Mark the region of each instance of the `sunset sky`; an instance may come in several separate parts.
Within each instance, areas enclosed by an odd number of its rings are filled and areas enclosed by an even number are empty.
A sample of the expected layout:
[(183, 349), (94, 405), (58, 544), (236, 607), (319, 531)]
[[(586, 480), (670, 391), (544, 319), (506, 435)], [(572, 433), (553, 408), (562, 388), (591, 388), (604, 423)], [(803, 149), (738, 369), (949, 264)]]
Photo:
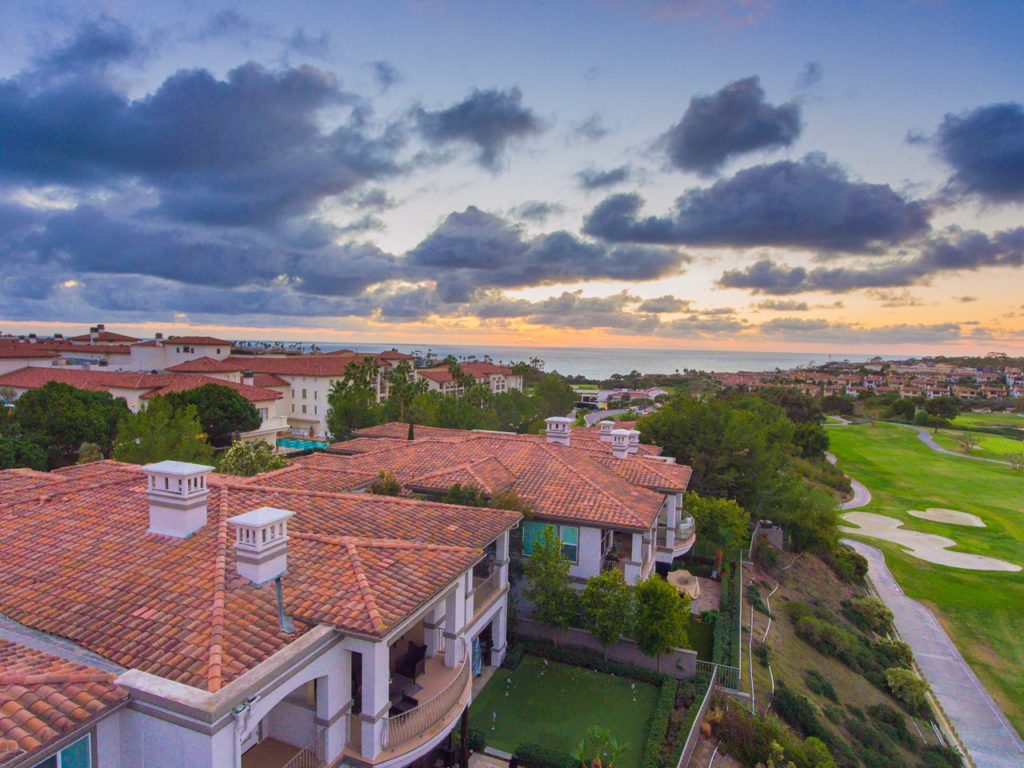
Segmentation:
[(862, 353), (1024, 352), (1024, 4), (898, 0), (850, 3), (684, 0), (542, 2), (254, 2), (220, 7), (206, 2), (8, 2), (0, 4), (0, 332), (67, 331), (97, 322), (142, 335), (198, 329), (236, 338), (374, 342), (846, 351)]

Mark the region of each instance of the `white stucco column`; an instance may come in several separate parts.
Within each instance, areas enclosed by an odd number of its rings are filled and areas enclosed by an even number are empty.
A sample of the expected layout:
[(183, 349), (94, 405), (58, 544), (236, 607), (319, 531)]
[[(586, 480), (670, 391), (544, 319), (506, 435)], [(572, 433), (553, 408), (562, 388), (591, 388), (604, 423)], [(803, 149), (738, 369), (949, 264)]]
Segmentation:
[(494, 616), (491, 623), (491, 633), (493, 645), (491, 652), (490, 661), (491, 665), (497, 667), (501, 665), (505, 656), (507, 649), (507, 614), (508, 608), (507, 599), (507, 595), (501, 597), (501, 607)]
[(362, 655), (362, 694), (361, 751), (363, 756), (370, 759), (376, 758), (381, 751), (381, 739), (390, 707), (389, 684), (389, 653), (387, 643), (380, 642), (370, 645)]
[(442, 600), (429, 611), (424, 621), (424, 636), (426, 648), (426, 657), (434, 657), (443, 648), (442, 633), (444, 628), (445, 608), (445, 603)]
[(475, 611), (474, 578), (472, 568), (461, 577), (460, 581), (465, 583), (465, 588), (464, 619), (463, 625), (473, 617)]
[(331, 654), (330, 666), (326, 677), (318, 678), (316, 689), (316, 705), (317, 725), (325, 729), (325, 758), (329, 763), (340, 756), (348, 740), (348, 715), (352, 704), (351, 681), (351, 652), (337, 647)]
[(496, 546), (495, 561), (500, 573), (499, 578), (499, 588), (504, 588), (508, 586), (509, 582), (509, 553), (510, 531), (505, 531), (496, 539)]
[(466, 615), (465, 578), (461, 576), (457, 583), (457, 587), (446, 597), (444, 631), (445, 659), (445, 666), (449, 668), (455, 668), (462, 659), (463, 648), (460, 638), (465, 627)]

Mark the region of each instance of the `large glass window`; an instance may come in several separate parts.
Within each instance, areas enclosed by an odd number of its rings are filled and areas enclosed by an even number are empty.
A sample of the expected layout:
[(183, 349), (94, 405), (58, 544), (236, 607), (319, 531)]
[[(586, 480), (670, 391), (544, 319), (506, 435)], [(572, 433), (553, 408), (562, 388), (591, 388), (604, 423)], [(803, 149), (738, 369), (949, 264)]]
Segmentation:
[(33, 768), (91, 768), (92, 764), (91, 753), (91, 744), (89, 736), (85, 736), (44, 761), (36, 764)]
[(543, 536), (545, 530), (550, 529), (557, 535), (562, 544), (562, 553), (564, 557), (574, 564), (578, 562), (579, 528), (575, 526), (557, 526), (553, 524), (533, 521), (525, 521), (523, 532), (523, 551), (528, 557), (532, 552), (536, 542)]

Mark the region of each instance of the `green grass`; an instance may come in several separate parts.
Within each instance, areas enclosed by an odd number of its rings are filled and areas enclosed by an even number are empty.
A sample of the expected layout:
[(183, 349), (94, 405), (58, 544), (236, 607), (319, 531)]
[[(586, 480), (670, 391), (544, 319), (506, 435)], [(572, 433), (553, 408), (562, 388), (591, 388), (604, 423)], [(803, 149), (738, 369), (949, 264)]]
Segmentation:
[(650, 719), (655, 707), (659, 691), (655, 686), (630, 679), (596, 672), (582, 668), (549, 662), (527, 655), (516, 671), (500, 668), (473, 703), (470, 712), (470, 725), (483, 731), (488, 745), (510, 753), (521, 743), (533, 743), (570, 753), (593, 725), (608, 728), (620, 743), (628, 744), (626, 752), (616, 765), (622, 768), (639, 768)]
[[(921, 443), (913, 431), (895, 425), (867, 424), (829, 430), (831, 449), (839, 459), (839, 467), (866, 485), (873, 495), (872, 503), (863, 510), (886, 514), (904, 521), (905, 527), (946, 536), (959, 542), (954, 549), (996, 557), (1024, 565), (1024, 475), (1002, 466), (939, 454)], [(930, 564), (906, 554), (898, 546), (875, 539), (860, 537), (885, 553), (887, 563), (906, 594), (931, 606), (971, 666), (1018, 730), (1024, 732), (1024, 574), (969, 571)], [(933, 523), (908, 516), (908, 509), (923, 510), (928, 507), (944, 507), (977, 514), (988, 527), (973, 528)]]
[[(1024, 440), (1016, 440), (1011, 438), (977, 432), (968, 432), (978, 440), (978, 446), (968, 453), (972, 456), (1001, 460), (1005, 460), (1011, 454), (1024, 452)], [(949, 450), (963, 452), (957, 442), (957, 438), (962, 432), (946, 430), (940, 430), (933, 436), (937, 444)]]
[(965, 428), (980, 426), (1000, 426), (1024, 429), (1024, 414), (1008, 413), (972, 413), (959, 414), (953, 421), (954, 426)]
[(689, 624), (688, 631), (689, 647), (698, 652), (698, 659), (706, 661), (712, 661), (713, 653), (713, 645), (714, 623), (705, 623), (693, 617)]

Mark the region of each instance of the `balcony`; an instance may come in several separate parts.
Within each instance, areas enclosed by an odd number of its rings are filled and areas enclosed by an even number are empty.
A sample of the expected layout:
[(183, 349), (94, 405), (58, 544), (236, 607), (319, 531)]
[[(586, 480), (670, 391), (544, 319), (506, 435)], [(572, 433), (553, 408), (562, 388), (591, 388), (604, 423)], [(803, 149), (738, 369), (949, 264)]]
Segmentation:
[(471, 671), (466, 643), (461, 640), (462, 644), (462, 661), (454, 668), (445, 667), (443, 653), (426, 658), (424, 671), (414, 679), (420, 690), (414, 695), (418, 705), (407, 711), (389, 716), (380, 735), (381, 752), (371, 760), (363, 755), (361, 730), (358, 717), (351, 718), (348, 743), (343, 753), (356, 765), (377, 765), (387, 763), (410, 753), (448, 730), (457, 720), (468, 704), (471, 692)]
[(489, 575), (482, 577), (474, 575), (473, 580), (473, 617), (470, 624), (478, 618), (483, 612), (489, 608), (500, 595), (503, 589), (501, 582), (501, 568), (495, 568)]
[(675, 528), (671, 543), (669, 545), (668, 528), (659, 526), (657, 530), (657, 553), (659, 562), (671, 562), (674, 558), (682, 556), (691, 550), (696, 540), (695, 522), (692, 517), (684, 517)]

